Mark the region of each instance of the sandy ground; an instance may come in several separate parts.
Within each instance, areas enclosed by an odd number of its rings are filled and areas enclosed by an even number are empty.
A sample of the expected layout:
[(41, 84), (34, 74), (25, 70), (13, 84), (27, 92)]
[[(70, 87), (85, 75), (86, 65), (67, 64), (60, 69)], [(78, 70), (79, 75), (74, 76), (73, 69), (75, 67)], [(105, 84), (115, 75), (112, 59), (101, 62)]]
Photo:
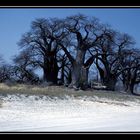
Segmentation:
[(17, 94), (18, 95), (9, 95), (5, 97), (3, 96), (0, 97), (1, 101), (0, 112), (0, 132), (59, 132), (123, 132), (128, 132), (132, 131), (136, 132), (140, 132), (140, 104), (136, 101), (125, 101), (125, 102), (105, 99), (103, 98), (101, 99), (95, 96), (93, 98), (84, 96), (76, 98), (72, 96), (66, 96), (62, 99), (55, 97), (51, 98), (46, 96), (41, 96), (35, 95), (29, 96)]

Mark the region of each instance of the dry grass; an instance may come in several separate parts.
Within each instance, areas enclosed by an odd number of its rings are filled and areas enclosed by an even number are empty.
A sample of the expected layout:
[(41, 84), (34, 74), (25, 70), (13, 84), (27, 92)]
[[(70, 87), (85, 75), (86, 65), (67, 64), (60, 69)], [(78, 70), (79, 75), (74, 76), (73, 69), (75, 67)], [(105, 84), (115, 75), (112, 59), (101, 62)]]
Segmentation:
[(12, 93), (10, 94), (15, 93), (19, 93), (23, 94), (21, 93), (34, 94), (40, 94), (38, 95), (43, 94), (48, 95), (52, 94), (50, 95), (63, 94), (65, 92), (67, 92), (67, 90), (68, 89), (57, 86), (48, 86), (44, 87), (31, 85), (17, 84), (18, 85), (9, 86), (5, 84), (0, 84), (0, 92), (1, 94)]
[(137, 100), (140, 101), (140, 97), (138, 96), (134, 96), (126, 94), (123, 94), (119, 92), (115, 92), (102, 90), (90, 90), (84, 91), (80, 90), (76, 91), (73, 89), (68, 88), (63, 86), (49, 86), (43, 87), (39, 86), (27, 85), (20, 84), (9, 86), (5, 84), (0, 84), (0, 93), (1, 95), (10, 94), (20, 94), (37, 95), (45, 95), (53, 97), (54, 96), (60, 97), (60, 98), (66, 95), (73, 96), (73, 97), (77, 97), (86, 96), (91, 97), (95, 96), (99, 98), (107, 98), (107, 99), (123, 101), (128, 100), (133, 101)]

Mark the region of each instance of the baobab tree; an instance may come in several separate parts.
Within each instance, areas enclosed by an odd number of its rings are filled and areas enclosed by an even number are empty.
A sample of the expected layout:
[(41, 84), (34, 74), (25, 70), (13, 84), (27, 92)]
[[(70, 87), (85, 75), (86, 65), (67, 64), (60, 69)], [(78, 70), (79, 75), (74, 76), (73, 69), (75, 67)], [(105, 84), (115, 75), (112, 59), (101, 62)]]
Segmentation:
[(126, 68), (125, 66), (124, 68), (122, 62), (124, 58), (124, 54), (127, 49), (129, 50), (130, 46), (134, 44), (134, 42), (132, 38), (129, 35), (125, 34), (121, 34), (112, 30), (108, 29), (110, 30), (106, 30), (104, 36), (99, 42), (98, 46), (95, 49), (97, 55), (96, 56), (96, 63), (95, 61), (98, 70), (99, 70), (100, 75), (102, 83), (106, 86), (108, 90), (115, 90), (115, 86), (118, 79), (118, 78), (123, 71), (127, 69)]
[(25, 48), (25, 47), (30, 49), (33, 54), (34, 60), (34, 62), (32, 61), (36, 66), (40, 67), (43, 71), (43, 80), (47, 82), (52, 82), (50, 83), (56, 84), (57, 83), (58, 69), (59, 71), (58, 66), (56, 58), (57, 52), (57, 46), (56, 42), (54, 38), (59, 36), (58, 31), (59, 20), (55, 19), (49, 20), (42, 18), (41, 19), (37, 19), (31, 23), (31, 30), (23, 35), (18, 45)]
[[(57, 39), (57, 44), (58, 42), (59, 47), (61, 47), (69, 59), (72, 65), (72, 71), (71, 69), (72, 75), (72, 79), (71, 86), (73, 86), (77, 88), (79, 88), (79, 87), (83, 89), (87, 87), (88, 83), (88, 77), (89, 69), (93, 62), (95, 58), (95, 56), (91, 55), (87, 58), (86, 55), (87, 54), (89, 49), (92, 48), (98, 44), (99, 39), (103, 36), (102, 32), (100, 32), (103, 27), (98, 21), (96, 18), (90, 19), (89, 19), (85, 16), (80, 14), (78, 15), (70, 16), (63, 20), (63, 32), (65, 33), (66, 37), (61, 40)], [(69, 51), (72, 47), (74, 51), (73, 55), (70, 51)]]
[(129, 51), (124, 54), (123, 64), (124, 65), (122, 66), (127, 68), (122, 72), (121, 79), (122, 81), (126, 92), (129, 93), (136, 95), (139, 95), (135, 93), (134, 90), (134, 86), (140, 83), (140, 50), (138, 49), (133, 49)]

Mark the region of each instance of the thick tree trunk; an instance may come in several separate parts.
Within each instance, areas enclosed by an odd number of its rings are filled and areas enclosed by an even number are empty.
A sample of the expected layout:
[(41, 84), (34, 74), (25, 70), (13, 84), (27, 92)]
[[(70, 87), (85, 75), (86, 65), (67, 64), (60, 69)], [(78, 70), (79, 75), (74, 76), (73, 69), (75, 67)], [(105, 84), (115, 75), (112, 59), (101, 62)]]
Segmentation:
[(86, 51), (84, 50), (78, 50), (77, 53), (76, 59), (74, 63), (73, 62), (72, 75), (72, 81), (70, 85), (71, 86), (75, 87), (76, 88), (86, 89), (88, 85), (88, 75), (89, 69), (84, 67), (84, 63), (85, 55)]
[(104, 78), (103, 84), (105, 85), (107, 90), (115, 91), (115, 87), (117, 80), (117, 78), (112, 76)]
[(132, 94), (131, 90), (132, 90), (131, 86), (129, 85), (127, 85), (126, 89), (125, 87), (125, 92), (130, 93), (128, 94)]
[(125, 91), (126, 92), (130, 94), (136, 95), (138, 94), (134, 93), (135, 79), (129, 79), (129, 81), (125, 81), (124, 83)]
[(134, 88), (135, 84), (133, 83), (131, 83), (128, 87), (127, 93), (129, 93), (136, 96), (140, 96), (140, 94), (134, 92)]
[(63, 85), (65, 81), (64, 79), (65, 75), (64, 77), (64, 67), (62, 67), (61, 74), (61, 81)]
[(66, 82), (69, 86), (71, 84), (72, 80), (72, 74), (70, 69), (68, 75), (66, 78)]
[(126, 86), (128, 86), (128, 87), (126, 91), (127, 93), (134, 94), (134, 84), (132, 83)]
[(73, 66), (72, 75), (72, 80), (71, 85), (74, 87), (82, 89), (86, 89), (88, 86), (88, 75), (89, 69), (87, 69), (80, 65), (76, 64)]
[(130, 83), (128, 81), (124, 80), (123, 82), (124, 90), (125, 92), (130, 93), (131, 93), (130, 87)]
[(53, 84), (57, 84), (57, 80), (58, 70), (57, 69), (51, 70), (47, 68), (48, 69), (43, 69), (43, 74), (44, 72), (43, 77), (43, 81), (45, 82), (49, 82)]
[(44, 63), (43, 68), (43, 82), (47, 82), (47, 76), (48, 74), (47, 73), (47, 68), (48, 70), (47, 66), (47, 62), (46, 64), (47, 59)]
[(53, 84), (57, 84), (57, 80), (59, 79), (57, 79), (58, 73), (58, 68), (57, 61), (53, 58), (47, 59), (49, 58), (47, 58), (44, 63), (43, 72), (43, 79), (45, 82), (49, 82)]

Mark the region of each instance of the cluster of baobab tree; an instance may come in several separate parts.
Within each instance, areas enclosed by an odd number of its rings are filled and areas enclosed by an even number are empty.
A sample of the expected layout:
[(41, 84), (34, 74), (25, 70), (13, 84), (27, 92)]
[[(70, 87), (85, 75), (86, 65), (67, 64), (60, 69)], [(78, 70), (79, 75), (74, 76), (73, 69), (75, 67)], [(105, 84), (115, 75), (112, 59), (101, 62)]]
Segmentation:
[[(108, 25), (102, 24), (97, 18), (93, 17), (88, 17), (81, 14), (76, 14), (78, 15), (69, 16), (63, 19), (55, 18), (47, 19), (43, 18), (39, 18), (35, 20), (31, 23), (31, 29), (26, 33), (22, 35), (21, 39), (18, 43), (21, 49), (20, 53), (13, 59), (14, 64), (12, 67), (3, 65), (1, 68), (6, 74), (8, 80), (11, 76), (7, 74), (11, 70), (11, 75), (16, 78), (18, 82), (28, 82), (35, 83), (40, 80), (38, 76), (34, 73), (34, 69), (40, 68), (43, 72), (43, 82), (49, 82), (47, 83), (57, 84), (61, 82), (61, 84), (67, 84), (71, 87), (86, 89), (88, 86), (89, 71), (92, 64), (94, 64), (99, 71), (101, 83), (106, 86), (108, 90), (115, 90), (115, 86), (118, 80), (121, 79), (126, 91), (129, 92), (134, 93), (134, 86), (140, 82), (140, 50), (134, 47), (135, 43), (133, 38), (127, 34), (118, 32), (113, 29)], [(0, 80), (0, 81), (3, 82), (2, 75)], [(0, 69), (0, 76), (3, 72)]]

